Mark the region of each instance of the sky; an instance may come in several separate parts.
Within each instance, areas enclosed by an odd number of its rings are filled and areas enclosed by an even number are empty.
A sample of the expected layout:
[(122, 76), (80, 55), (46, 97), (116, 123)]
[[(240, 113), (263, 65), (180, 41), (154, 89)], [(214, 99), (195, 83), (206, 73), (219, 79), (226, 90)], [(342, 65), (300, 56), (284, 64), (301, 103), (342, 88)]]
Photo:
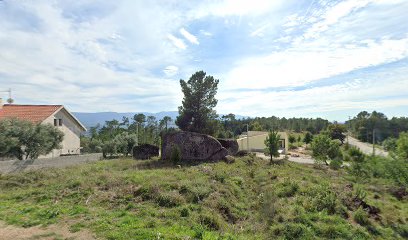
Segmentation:
[[(408, 116), (408, 0), (351, 0), (339, 1), (317, 0), (156, 0), (143, 1), (135, 0), (0, 0), (0, 91), (11, 88), (15, 104), (63, 104), (72, 112), (147, 112), (176, 111), (183, 98), (179, 82), (180, 78), (186, 80), (195, 72), (201, 70), (219, 79), (217, 112), (223, 114), (232, 113), (246, 116), (311, 117), (321, 117), (331, 120), (343, 121), (363, 110), (378, 110), (389, 116)], [(0, 92), (0, 97), (7, 98), (7, 93)]]

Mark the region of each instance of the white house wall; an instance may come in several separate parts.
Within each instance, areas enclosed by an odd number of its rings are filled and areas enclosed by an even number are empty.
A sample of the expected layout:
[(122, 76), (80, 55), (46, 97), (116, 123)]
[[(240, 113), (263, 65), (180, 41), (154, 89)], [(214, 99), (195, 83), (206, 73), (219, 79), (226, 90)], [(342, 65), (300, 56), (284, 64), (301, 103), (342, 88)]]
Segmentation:
[[(254, 136), (251, 136), (251, 130), (250, 132), (249, 141), (247, 141), (247, 137), (244, 137), (237, 139), (239, 150), (248, 150), (247, 142), (249, 142), (249, 150), (252, 151), (256, 151), (263, 152), (266, 147), (264, 143), (268, 135), (267, 131), (263, 134), (259, 134)], [(279, 132), (280, 139), (284, 141), (285, 145), (284, 149), (286, 153), (288, 150), (288, 138), (286, 133), (284, 132)]]
[(81, 129), (73, 118), (63, 109), (61, 109), (53, 115), (44, 120), (42, 124), (50, 124), (54, 126), (54, 119), (62, 119), (62, 126), (55, 126), (64, 133), (64, 137), (62, 143), (61, 142), (62, 149), (57, 149), (53, 150), (50, 154), (39, 157), (44, 158), (57, 157), (61, 155), (74, 154), (80, 154), (80, 139)]

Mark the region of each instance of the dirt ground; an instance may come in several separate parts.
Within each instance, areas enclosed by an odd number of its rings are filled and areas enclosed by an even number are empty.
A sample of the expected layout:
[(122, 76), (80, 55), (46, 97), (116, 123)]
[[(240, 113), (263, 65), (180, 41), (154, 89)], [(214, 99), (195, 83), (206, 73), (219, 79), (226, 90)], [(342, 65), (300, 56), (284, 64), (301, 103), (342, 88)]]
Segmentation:
[[(292, 150), (289, 151), (290, 155), (288, 155), (289, 159), (288, 160), (290, 161), (299, 163), (304, 164), (314, 164), (314, 161), (311, 156), (307, 154), (307, 152), (304, 148), (300, 147), (298, 149)], [(268, 160), (271, 158), (263, 153), (256, 153), (257, 156), (265, 159)], [(284, 155), (282, 154), (278, 159), (283, 159)]]
[(75, 233), (71, 233), (66, 225), (51, 225), (46, 227), (34, 226), (36, 227), (25, 228), (8, 225), (0, 221), (0, 240), (34, 240), (48, 240), (61, 239), (80, 240), (97, 239), (91, 233), (85, 230), (80, 231)]

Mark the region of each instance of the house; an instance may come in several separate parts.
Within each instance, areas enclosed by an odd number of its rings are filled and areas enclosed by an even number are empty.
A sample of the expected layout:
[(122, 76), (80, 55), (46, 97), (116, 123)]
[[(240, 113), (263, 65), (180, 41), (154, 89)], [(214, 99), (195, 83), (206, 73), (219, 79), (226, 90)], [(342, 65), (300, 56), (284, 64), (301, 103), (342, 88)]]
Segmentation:
[(86, 130), (86, 129), (75, 116), (73, 116), (63, 105), (27, 105), (7, 104), (3, 104), (1, 97), (0, 100), (0, 119), (13, 118), (30, 121), (35, 124), (50, 124), (56, 127), (64, 133), (64, 138), (61, 144), (62, 148), (53, 150), (51, 153), (45, 156), (40, 156), (40, 158), (49, 158), (64, 155), (80, 154), (80, 134)]
[[(241, 135), (240, 136), (237, 140), (239, 146), (239, 150), (246, 150), (258, 152), (264, 152), (266, 147), (264, 143), (268, 135), (268, 132), (260, 131), (249, 131), (249, 135), (245, 132)], [(280, 144), (280, 153), (287, 153), (288, 151), (288, 136), (286, 132), (277, 132), (280, 137), (279, 146)], [(248, 147), (249, 144), (249, 149)]]

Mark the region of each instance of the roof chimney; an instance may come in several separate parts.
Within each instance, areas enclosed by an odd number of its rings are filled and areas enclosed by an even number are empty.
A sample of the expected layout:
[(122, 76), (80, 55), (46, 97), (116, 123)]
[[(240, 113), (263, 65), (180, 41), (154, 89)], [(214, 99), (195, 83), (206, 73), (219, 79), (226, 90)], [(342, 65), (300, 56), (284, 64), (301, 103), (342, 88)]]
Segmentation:
[(1, 97), (0, 100), (0, 111), (3, 107), (3, 102)]

